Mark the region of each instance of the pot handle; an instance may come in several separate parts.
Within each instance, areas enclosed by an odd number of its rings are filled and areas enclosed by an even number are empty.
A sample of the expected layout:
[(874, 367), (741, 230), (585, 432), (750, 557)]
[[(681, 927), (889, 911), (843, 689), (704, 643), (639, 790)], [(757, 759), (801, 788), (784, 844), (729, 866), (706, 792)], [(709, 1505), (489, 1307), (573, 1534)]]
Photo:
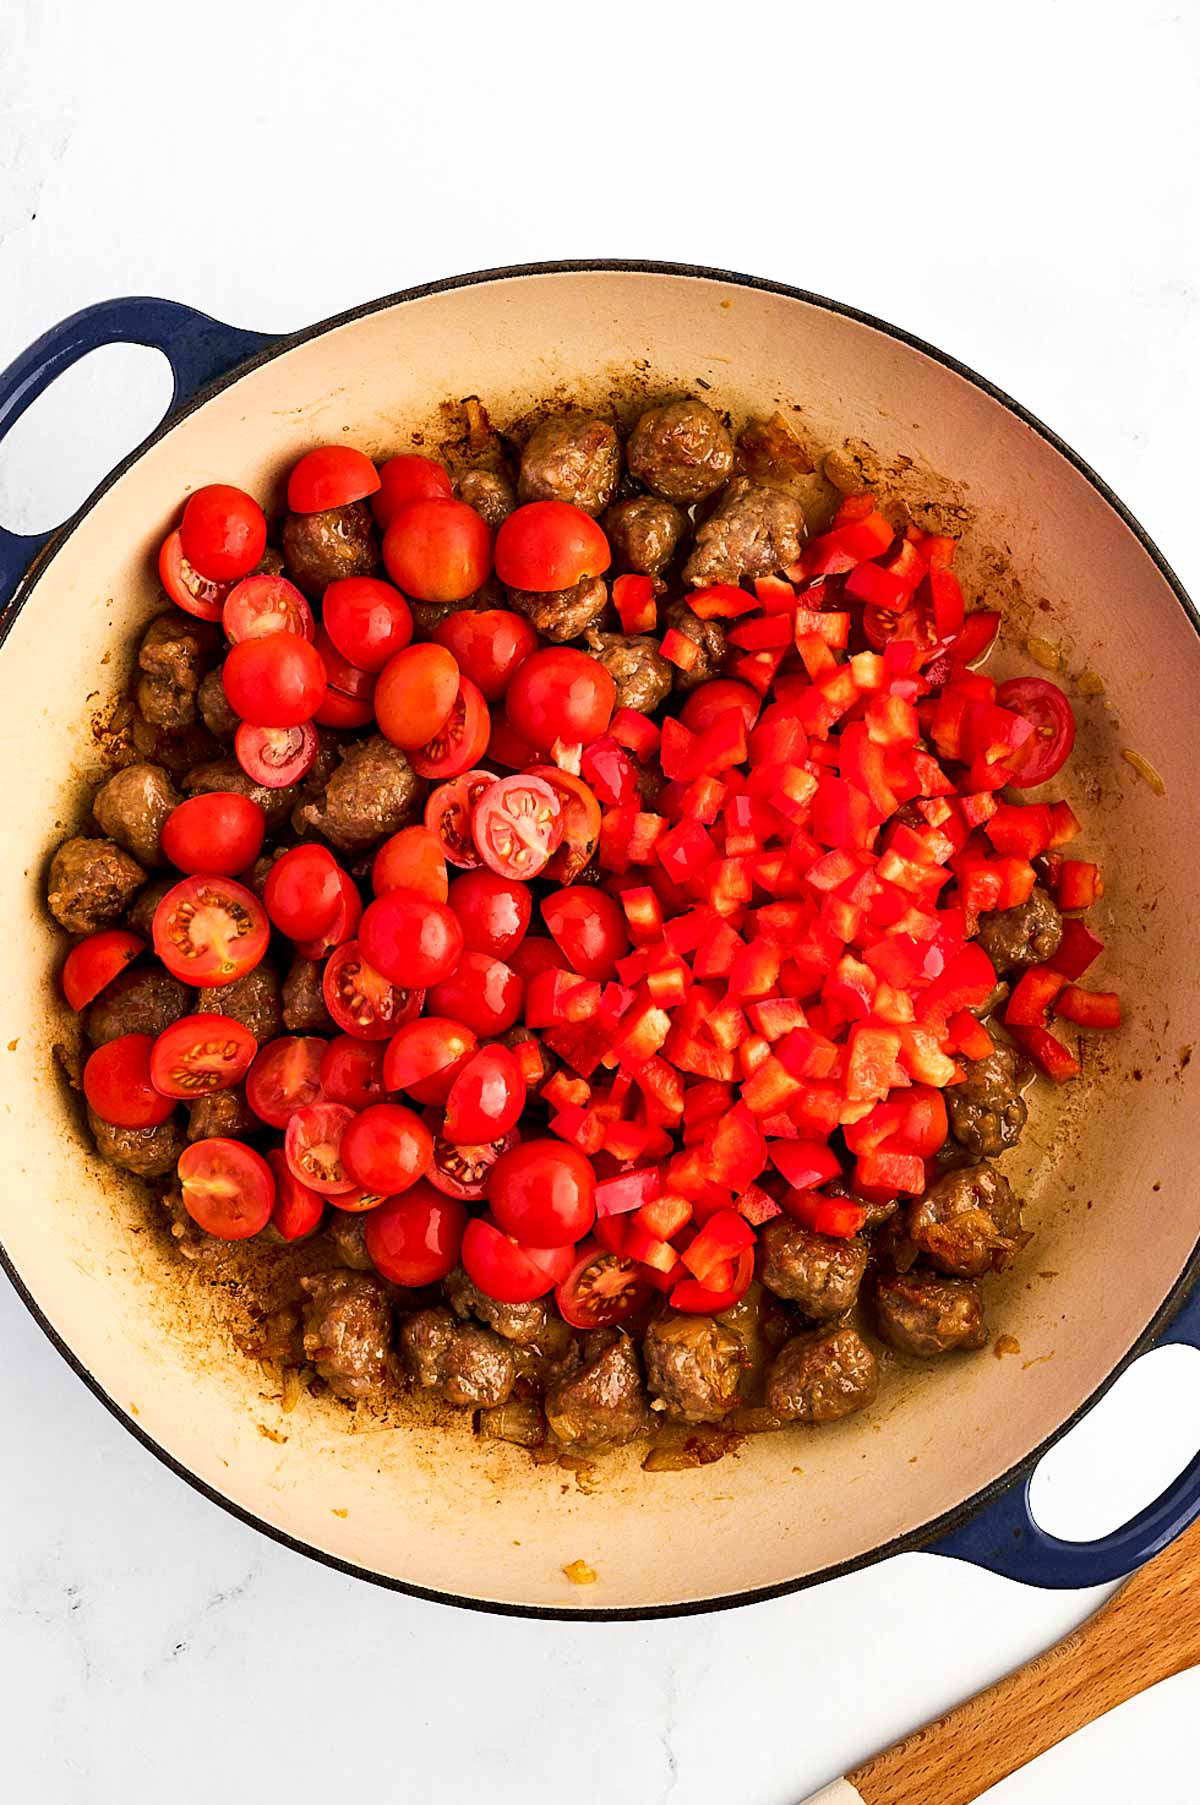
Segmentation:
[[(1155, 1500), (1116, 1532), (1089, 1542), (1068, 1542), (1044, 1532), (1035, 1521), (1028, 1502), (1032, 1474), (999, 1496), (974, 1517), (927, 1547), (927, 1552), (954, 1557), (1024, 1583), (1048, 1589), (1082, 1588), (1120, 1580), (1158, 1554), (1200, 1516), (1200, 1453)], [(1200, 1348), (1200, 1289), (1198, 1285), (1166, 1328), (1156, 1338), (1154, 1346), (1178, 1343)]]
[[(274, 336), (233, 328), (179, 302), (147, 296), (129, 296), (92, 304), (53, 326), (0, 373), (0, 440), (34, 400), (63, 372), (93, 350), (112, 343), (131, 343), (158, 349), (167, 357), (173, 373), (173, 392), (168, 414), (182, 406), (198, 391), (276, 340)], [(0, 617), (35, 559), (59, 529), (31, 535), (16, 535), (0, 526)]]

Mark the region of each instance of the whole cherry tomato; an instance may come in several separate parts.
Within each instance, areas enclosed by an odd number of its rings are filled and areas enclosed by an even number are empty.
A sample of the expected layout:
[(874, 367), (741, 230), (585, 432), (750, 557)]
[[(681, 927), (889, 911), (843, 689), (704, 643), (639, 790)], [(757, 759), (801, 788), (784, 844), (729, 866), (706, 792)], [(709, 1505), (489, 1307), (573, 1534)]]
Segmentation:
[(408, 1189), (428, 1168), (432, 1155), (432, 1136), (420, 1116), (399, 1104), (382, 1102), (369, 1106), (352, 1119), (341, 1139), (341, 1154), (345, 1169), (363, 1189), (390, 1196)]
[(547, 1139), (523, 1141), (502, 1157), (493, 1170), (487, 1194), (499, 1227), (529, 1247), (555, 1248), (576, 1242), (589, 1232), (595, 1219), (595, 1174), (587, 1157), (566, 1143)]
[(331, 923), (342, 899), (341, 871), (329, 849), (315, 842), (291, 848), (274, 862), (263, 887), (263, 903), (274, 926), (293, 940), (310, 940), (322, 933)]
[(222, 683), (229, 705), (240, 718), (260, 727), (291, 728), (313, 719), (326, 693), (326, 670), (318, 651), (308, 640), (291, 633), (279, 632), (264, 638), (249, 638), (232, 647), (222, 668)]
[(463, 932), (465, 950), (481, 952), (505, 961), (520, 944), (528, 929), (531, 916), (531, 896), (526, 884), (485, 869), (463, 872), (449, 885), (448, 902), (459, 921)]
[(554, 500), (533, 501), (515, 509), (501, 524), (496, 538), (495, 567), (500, 580), (510, 588), (545, 592), (569, 589), (586, 577), (600, 576), (610, 566), (611, 554), (607, 537), (595, 520), (570, 503)]
[(435, 628), (434, 640), (452, 651), (462, 673), (474, 682), (489, 703), (503, 696), (516, 670), (538, 646), (536, 631), (523, 616), (507, 610), (489, 609), (485, 610), (461, 610), (450, 615)]
[(540, 750), (550, 751), (558, 740), (566, 744), (588, 744), (608, 729), (615, 703), (616, 689), (610, 673), (594, 658), (570, 646), (552, 646), (536, 651), (519, 667), (510, 684), (506, 700), (507, 716), (519, 734)]
[(445, 647), (426, 642), (403, 649), (393, 656), (379, 675), (374, 694), (375, 713), (381, 731), (392, 743), (412, 752), (429, 742), (448, 721), (459, 691), (461, 676), (455, 656)]
[(458, 1262), (468, 1218), (463, 1203), (438, 1191), (424, 1180), (418, 1180), (406, 1193), (389, 1198), (368, 1216), (365, 1231), (366, 1250), (377, 1270), (392, 1283), (413, 1289), (431, 1285), (446, 1277)]
[(194, 570), (217, 582), (236, 581), (251, 572), (261, 559), (266, 545), (266, 521), (261, 509), (251, 496), (231, 485), (212, 484), (195, 491), (185, 504), (180, 530), (181, 555)]
[(410, 645), (413, 627), (411, 611), (403, 595), (391, 585), (378, 579), (359, 576), (336, 580), (325, 589), (322, 604), (323, 625), (331, 641), (352, 666), (368, 672), (380, 672), (395, 654)]
[(476, 592), (490, 575), (492, 560), (492, 533), (479, 514), (466, 504), (453, 499), (433, 498), (411, 502), (397, 511), (385, 531), (382, 550), (384, 563), (392, 579), (405, 594), (422, 601), (443, 603), (459, 601)]
[(160, 832), (163, 855), (183, 873), (233, 877), (250, 868), (261, 850), (267, 824), (262, 807), (251, 798), (234, 791), (210, 791), (180, 802), (168, 815)]
[(293, 513), (313, 513), (339, 508), (372, 495), (380, 489), (380, 478), (373, 463), (363, 452), (346, 445), (328, 445), (315, 448), (302, 456), (289, 475), (287, 496), (288, 508)]
[(463, 947), (462, 929), (449, 907), (412, 890), (395, 888), (375, 900), (365, 909), (358, 934), (364, 956), (373, 967), (394, 982), (423, 989), (450, 975), (458, 963)]

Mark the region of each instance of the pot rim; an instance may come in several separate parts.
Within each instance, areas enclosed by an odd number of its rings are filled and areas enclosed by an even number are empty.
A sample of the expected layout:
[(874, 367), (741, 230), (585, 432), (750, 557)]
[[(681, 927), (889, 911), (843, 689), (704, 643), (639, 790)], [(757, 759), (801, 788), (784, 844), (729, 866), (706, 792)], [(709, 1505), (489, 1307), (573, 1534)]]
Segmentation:
[[(1085, 1399), (1035, 1449), (955, 1507), (875, 1548), (791, 1580), (705, 1599), (636, 1607), (571, 1609), (474, 1598), (416, 1584), (357, 1565), (288, 1533), (229, 1498), (189, 1469), (128, 1416), (47, 1319), (0, 1241), (0, 1265), (29, 1313), (70, 1368), (127, 1431), (177, 1477), (234, 1518), (294, 1552), (356, 1579), (421, 1600), (507, 1617), (577, 1622), (643, 1622), (729, 1610), (794, 1594), (906, 1552), (916, 1552), (960, 1526), (1033, 1472), (1047, 1452), (1087, 1415), (1130, 1365), (1153, 1346), (1200, 1276), (1200, 1238), (1158, 1309), (1133, 1344)], [(994, 400), (1057, 452), (1096, 492), (1135, 537), (1168, 586), (1194, 632), (1200, 637), (1200, 613), (1169, 563), (1135, 515), (1081, 455), (1012, 396), (967, 365), (914, 334), (867, 311), (783, 282), (710, 266), (649, 260), (601, 258), (534, 262), (473, 271), (420, 284), (343, 311), (275, 340), (199, 390), (179, 408), (170, 408), (154, 431), (122, 459), (36, 554), (0, 623), (0, 645), (61, 547), (97, 503), (145, 453), (213, 397), (264, 364), (332, 330), (406, 302), (492, 282), (547, 275), (626, 273), (703, 280), (794, 299), (864, 325), (938, 363)]]

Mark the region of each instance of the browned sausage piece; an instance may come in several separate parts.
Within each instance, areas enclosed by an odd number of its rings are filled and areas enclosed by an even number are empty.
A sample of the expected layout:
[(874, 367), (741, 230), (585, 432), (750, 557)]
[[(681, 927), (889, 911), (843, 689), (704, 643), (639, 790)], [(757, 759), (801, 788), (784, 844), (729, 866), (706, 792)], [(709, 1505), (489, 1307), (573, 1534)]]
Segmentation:
[(671, 503), (651, 495), (643, 495), (616, 502), (604, 514), (602, 524), (610, 543), (617, 569), (659, 578), (671, 561), (687, 527), (686, 516)]
[(288, 576), (309, 598), (318, 599), (329, 584), (344, 577), (370, 575), (379, 564), (378, 541), (368, 503), (359, 500), (343, 507), (306, 514), (288, 514), (282, 532), (283, 555)]
[(550, 1314), (545, 1300), (516, 1304), (506, 1304), (493, 1299), (482, 1292), (459, 1266), (444, 1279), (444, 1288), (449, 1302), (458, 1317), (464, 1320), (475, 1317), (494, 1330), (503, 1339), (519, 1345), (532, 1345), (545, 1335)]
[(88, 1106), (88, 1121), (98, 1151), (104, 1159), (141, 1177), (160, 1177), (174, 1170), (186, 1143), (175, 1116), (160, 1125), (146, 1128), (122, 1128), (104, 1121)]
[(473, 469), (465, 472), (454, 486), (458, 499), (475, 509), (494, 532), (517, 506), (517, 494), (515, 486), (506, 472), (492, 469)]
[(199, 686), (197, 693), (197, 701), (200, 714), (205, 726), (214, 737), (221, 740), (232, 740), (239, 724), (239, 718), (231, 707), (225, 694), (223, 682), (223, 664), (206, 673)]
[(1020, 1204), (1004, 1176), (987, 1162), (953, 1171), (938, 1179), (922, 1198), (909, 1205), (907, 1225), (908, 1237), (938, 1270), (954, 1276), (975, 1277), (1007, 1266), (1023, 1243)]
[(141, 866), (110, 839), (76, 836), (64, 842), (53, 856), (48, 877), (47, 902), (51, 914), (67, 931), (83, 935), (114, 924), (125, 911), (147, 876)]
[(520, 501), (558, 500), (570, 503), (593, 517), (598, 516), (613, 498), (620, 477), (621, 461), (620, 444), (613, 426), (600, 418), (581, 414), (570, 414), (544, 420), (534, 431), (522, 455), (518, 483)]
[(400, 1343), (406, 1364), (418, 1386), (438, 1391), (448, 1403), (460, 1407), (492, 1407), (508, 1401), (515, 1381), (515, 1367), (511, 1351), (495, 1333), (481, 1325), (460, 1323), (447, 1308), (424, 1309), (401, 1324)]
[(1029, 1070), (1014, 1049), (999, 1042), (992, 1053), (979, 1060), (965, 1062), (965, 1080), (944, 1090), (951, 1131), (957, 1142), (975, 1157), (994, 1157), (1017, 1143), (1029, 1115), (1020, 1087)]
[(855, 1302), (866, 1268), (868, 1250), (864, 1242), (821, 1235), (782, 1215), (767, 1223), (759, 1236), (765, 1257), (761, 1282), (779, 1297), (796, 1304), (813, 1321), (834, 1320), (849, 1311)]
[(603, 617), (608, 604), (608, 589), (601, 577), (586, 577), (567, 590), (544, 592), (508, 589), (508, 599), (511, 607), (526, 618), (542, 637), (556, 643), (564, 643), (579, 637)]
[(314, 830), (339, 849), (350, 851), (368, 847), (396, 831), (414, 816), (426, 790), (403, 752), (378, 733), (365, 740), (344, 746), (340, 765), (329, 778), (322, 793), (313, 801), (303, 803), (294, 811), (293, 824), (298, 834)]
[(135, 691), (138, 706), (147, 721), (172, 733), (194, 725), (197, 716), (196, 697), (201, 678), (218, 656), (220, 637), (218, 626), (173, 609), (153, 619), (143, 636), (138, 655), (139, 674)]
[(700, 655), (690, 670), (674, 668), (673, 681), (675, 689), (686, 692), (720, 674), (723, 668), (726, 654), (725, 629), (718, 619), (701, 620), (684, 601), (669, 604), (666, 613), (666, 626), (673, 628), (698, 646)]
[(101, 830), (147, 867), (164, 864), (160, 840), (163, 823), (180, 799), (167, 772), (160, 767), (149, 763), (135, 763), (123, 768), (100, 787), (93, 800), (93, 815)]
[(873, 1352), (854, 1328), (846, 1325), (793, 1338), (785, 1344), (773, 1362), (766, 1383), (766, 1407), (781, 1420), (818, 1424), (836, 1421), (865, 1408), (874, 1400), (878, 1389), (878, 1366)]
[(901, 1352), (928, 1358), (957, 1349), (975, 1350), (986, 1346), (988, 1338), (979, 1286), (975, 1280), (942, 1277), (915, 1269), (907, 1273), (881, 1274), (876, 1283), (875, 1301), (878, 1332), (883, 1339)]
[(160, 902), (179, 880), (179, 873), (154, 879), (141, 890), (127, 911), (126, 918), (127, 924), (132, 931), (141, 935), (148, 943), (152, 941), (153, 919)]
[(282, 1018), (284, 1027), (291, 1033), (308, 1034), (335, 1033), (336, 1028), (325, 1004), (322, 986), (323, 966), (321, 961), (297, 957), (289, 968), (282, 987)]
[(622, 1445), (649, 1433), (650, 1422), (636, 1352), (629, 1337), (622, 1334), (575, 1372), (553, 1384), (545, 1395), (545, 1413), (551, 1431), (563, 1447), (588, 1452)]
[(264, 959), (257, 967), (226, 985), (199, 989), (195, 1006), (196, 1013), (221, 1013), (241, 1022), (261, 1045), (283, 1033), (279, 973)]
[(299, 785), (274, 788), (256, 783), (241, 768), (232, 757), (196, 766), (185, 774), (180, 785), (189, 796), (219, 791), (230, 791), (247, 797), (263, 808), (268, 835), (277, 833), (303, 794)]
[(686, 505), (700, 501), (721, 488), (728, 480), (733, 467), (733, 442), (727, 429), (708, 404), (690, 397), (681, 397), (646, 411), (639, 417), (627, 444), (627, 461), (630, 472), (659, 498)]
[(662, 655), (657, 641), (647, 636), (602, 633), (592, 629), (586, 635), (587, 648), (612, 676), (616, 688), (615, 709), (626, 707), (651, 714), (670, 694), (675, 673), (674, 668)]
[(336, 1249), (341, 1265), (348, 1269), (372, 1273), (376, 1269), (366, 1249), (365, 1236), (367, 1217), (364, 1212), (350, 1212), (334, 1208), (329, 1211), (324, 1229)]
[(89, 1039), (97, 1048), (128, 1033), (157, 1035), (190, 1011), (193, 991), (156, 963), (152, 965), (137, 966), (122, 972), (110, 982), (84, 1013), (83, 1025)]
[(799, 502), (782, 491), (757, 485), (741, 476), (730, 482), (713, 513), (698, 528), (693, 549), (683, 568), (683, 581), (696, 587), (719, 583), (737, 584), (743, 577), (765, 576), (793, 563), (799, 556), (805, 532), (805, 518)]
[(993, 964), (999, 975), (1022, 970), (1051, 959), (1058, 950), (1062, 939), (1062, 916), (1053, 900), (1041, 887), (1035, 887), (1026, 902), (1010, 909), (982, 914), (977, 941)]
[(200, 1096), (188, 1108), (187, 1138), (189, 1142), (214, 1137), (241, 1139), (248, 1134), (262, 1130), (263, 1124), (249, 1107), (242, 1084)]
[(307, 1294), (303, 1307), (305, 1355), (334, 1391), (343, 1398), (356, 1399), (380, 1392), (387, 1385), (393, 1309), (383, 1282), (371, 1274), (337, 1270), (301, 1279), (301, 1285)]
[(737, 1402), (741, 1374), (746, 1358), (743, 1340), (711, 1316), (669, 1313), (653, 1321), (648, 1328), (643, 1345), (648, 1388), (669, 1414), (694, 1423), (719, 1421)]

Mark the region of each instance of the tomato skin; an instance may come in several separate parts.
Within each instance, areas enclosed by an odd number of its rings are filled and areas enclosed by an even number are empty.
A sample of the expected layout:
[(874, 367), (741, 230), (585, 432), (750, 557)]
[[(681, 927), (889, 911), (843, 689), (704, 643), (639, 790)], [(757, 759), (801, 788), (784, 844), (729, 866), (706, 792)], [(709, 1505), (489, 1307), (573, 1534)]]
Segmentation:
[(425, 1173), (432, 1156), (432, 1136), (420, 1117), (402, 1105), (383, 1101), (372, 1105), (353, 1118), (342, 1139), (342, 1158), (346, 1171), (366, 1190), (392, 1195), (405, 1191)]
[(995, 702), (1030, 722), (1035, 732), (1017, 754), (1016, 766), (1009, 781), (1015, 787), (1031, 787), (1047, 781), (1059, 771), (1069, 756), (1074, 744), (1076, 729), (1074, 714), (1069, 700), (1057, 685), (1039, 677), (1018, 677), (999, 684)]
[(372, 887), (377, 897), (397, 887), (414, 890), (436, 902), (445, 903), (450, 890), (445, 856), (438, 835), (423, 825), (412, 825), (401, 829), (384, 842), (375, 856), (372, 868)]
[(530, 934), (513, 952), (510, 960), (511, 966), (526, 986), (533, 977), (546, 970), (558, 970), (565, 971), (569, 969), (567, 960), (554, 942), (542, 936)]
[(317, 725), (340, 730), (352, 729), (370, 724), (373, 717), (373, 707), (370, 699), (355, 699), (330, 685), (320, 706), (312, 718)]
[(517, 670), (507, 691), (506, 708), (510, 723), (523, 738), (540, 750), (551, 751), (556, 742), (587, 744), (607, 731), (615, 704), (616, 688), (610, 673), (596, 659), (570, 646), (551, 646), (533, 653)]
[(461, 673), (453, 654), (443, 646), (426, 642), (398, 651), (383, 668), (376, 685), (374, 703), (379, 729), (393, 744), (414, 752), (432, 739), (448, 720), (458, 694)]
[(392, 983), (365, 956), (358, 940), (350, 940), (337, 947), (326, 965), (322, 985), (326, 1006), (338, 1027), (344, 1032), (366, 1040), (389, 1039), (399, 1027), (419, 1013), (425, 998), (424, 988), (412, 989)]
[(693, 733), (701, 733), (731, 708), (737, 708), (742, 714), (748, 734), (756, 726), (762, 707), (762, 698), (747, 684), (728, 678), (715, 678), (697, 687), (689, 693), (680, 712), (680, 719)]
[(261, 805), (235, 791), (210, 791), (179, 803), (166, 818), (161, 831), (161, 849), (168, 860), (185, 874), (234, 877), (250, 868), (261, 850), (267, 825)]
[(462, 931), (455, 916), (445, 904), (438, 903), (416, 891), (398, 888), (373, 901), (364, 912), (358, 933), (364, 957), (379, 972), (396, 983), (425, 988), (448, 976), (456, 968), (463, 949)]
[(477, 511), (457, 500), (436, 497), (411, 502), (398, 510), (385, 531), (381, 553), (390, 577), (405, 594), (425, 602), (446, 603), (460, 601), (479, 590), (492, 570), (492, 533)]
[(611, 552), (607, 538), (597, 522), (571, 503), (554, 500), (530, 502), (514, 510), (502, 523), (496, 537), (495, 566), (501, 581), (511, 588), (545, 592), (571, 588), (585, 577), (600, 576), (611, 564)]
[(372, 577), (351, 577), (336, 580), (325, 589), (322, 601), (322, 615), (326, 633), (339, 652), (357, 669), (375, 673), (380, 672), (393, 656), (411, 643), (413, 628), (411, 611), (403, 595), (392, 585)]
[(296, 942), (296, 953), (305, 958), (320, 959), (355, 936), (362, 912), (362, 902), (357, 888), (349, 874), (339, 867), (338, 874), (340, 897), (333, 916), (327, 927), (311, 939)]
[(526, 1140), (505, 1154), (493, 1170), (488, 1190), (489, 1203), (500, 1227), (526, 1245), (542, 1248), (556, 1248), (577, 1242), (591, 1231), (595, 1218), (595, 1173), (589, 1160), (575, 1148), (556, 1140)]
[(315, 630), (312, 612), (306, 599), (297, 587), (282, 576), (259, 574), (246, 577), (231, 590), (225, 600), (221, 618), (226, 637), (235, 644), (249, 638), (262, 637), (285, 630), (311, 641)]
[(265, 1157), (275, 1180), (275, 1195), (270, 1217), (271, 1223), (284, 1241), (290, 1243), (306, 1239), (319, 1228), (324, 1215), (325, 1199), (318, 1193), (296, 1179), (287, 1164), (283, 1151), (277, 1148), (269, 1151)]
[(320, 512), (345, 506), (374, 494), (380, 487), (380, 478), (373, 463), (363, 452), (346, 445), (327, 445), (315, 448), (304, 454), (293, 468), (288, 479), (287, 500), (289, 511), (299, 514)]
[(165, 538), (159, 553), (158, 570), (161, 583), (170, 600), (186, 612), (198, 618), (211, 621), (221, 621), (223, 607), (230, 585), (217, 582), (202, 575), (189, 564), (182, 552), (181, 535), (178, 529)]
[(442, 1193), (423, 1180), (418, 1180), (408, 1192), (388, 1199), (368, 1216), (365, 1232), (366, 1251), (382, 1276), (397, 1285), (418, 1288), (441, 1281), (457, 1264), (469, 1216), (462, 1202)]
[(423, 1016), (399, 1029), (391, 1041), (384, 1056), (383, 1072), (385, 1089), (409, 1091), (420, 1101), (432, 1104), (443, 1104), (457, 1072), (477, 1049), (476, 1033), (462, 1023), (441, 1014)]
[(262, 558), (266, 545), (266, 522), (260, 506), (242, 490), (227, 484), (209, 484), (191, 494), (184, 507), (180, 530), (181, 554), (196, 571), (217, 582), (233, 582), (249, 574)]
[(482, 694), (469, 678), (462, 677), (448, 719), (435, 735), (419, 749), (410, 753), (410, 761), (418, 776), (435, 781), (451, 779), (474, 767), (486, 750), (490, 736), (490, 716)]
[(614, 976), (618, 962), (630, 948), (623, 912), (615, 899), (606, 892), (590, 886), (582, 885), (562, 889), (543, 899), (541, 911), (549, 931), (575, 971), (586, 978), (606, 980)]
[(242, 722), (235, 731), (234, 751), (239, 766), (253, 781), (268, 788), (281, 788), (299, 782), (314, 765), (319, 748), (318, 736), (311, 722), (284, 729), (265, 728)]
[(371, 500), (372, 511), (379, 527), (385, 531), (400, 509), (412, 502), (428, 499), (452, 499), (452, 486), (449, 474), (444, 467), (433, 460), (416, 454), (399, 454), (379, 465), (380, 486)]
[(612, 1326), (645, 1307), (653, 1295), (651, 1285), (639, 1275), (635, 1262), (620, 1254), (606, 1249), (595, 1239), (589, 1239), (576, 1248), (576, 1259), (569, 1274), (556, 1288), (555, 1297), (559, 1312), (570, 1326), (585, 1331)]
[(165, 1097), (189, 1101), (236, 1084), (245, 1074), (259, 1051), (254, 1035), (241, 1022), (220, 1013), (196, 1013), (170, 1024), (155, 1040), (150, 1057), (150, 1077), (155, 1088)]
[(85, 1064), (83, 1075), (84, 1094), (96, 1115), (115, 1126), (126, 1128), (144, 1128), (160, 1125), (170, 1117), (175, 1107), (174, 1099), (161, 1094), (152, 1083), (150, 1060), (155, 1039), (147, 1034), (127, 1033), (94, 1050)]
[(519, 1138), (514, 1130), (492, 1142), (472, 1144), (451, 1143), (442, 1133), (442, 1117), (439, 1110), (433, 1108), (425, 1116), (434, 1138), (433, 1158), (426, 1176), (429, 1182), (448, 1196), (476, 1200), (485, 1197), (491, 1170), (497, 1161)]
[(153, 922), (154, 949), (168, 970), (183, 981), (199, 988), (228, 984), (257, 967), (266, 952), (270, 933), (267, 915), (256, 895), (237, 882), (227, 877), (194, 876), (174, 886), (159, 903)]
[(105, 929), (90, 934), (71, 949), (64, 963), (60, 977), (63, 993), (70, 1007), (78, 1013), (94, 1000), (113, 978), (145, 950), (145, 942), (138, 936), (124, 929)]
[(461, 1262), (468, 1275), (485, 1294), (500, 1302), (515, 1303), (529, 1302), (543, 1296), (566, 1277), (573, 1263), (573, 1248), (565, 1247), (548, 1250), (523, 1246), (483, 1217), (468, 1222), (462, 1241)]
[(273, 925), (293, 940), (312, 940), (330, 926), (342, 898), (340, 867), (325, 846), (312, 843), (291, 848), (276, 860), (267, 876), (263, 889), (263, 904)]
[(226, 1240), (244, 1240), (260, 1232), (270, 1219), (275, 1199), (275, 1180), (271, 1167), (259, 1153), (240, 1142), (223, 1137), (209, 1137), (190, 1144), (180, 1157), (177, 1168), (184, 1207), (199, 1227), (211, 1235)]
[(532, 905), (530, 892), (524, 883), (498, 875), (489, 870), (466, 871), (449, 885), (448, 901), (463, 930), (464, 951), (482, 952), (504, 961), (520, 945), (529, 927)]
[(525, 775), (515, 775), (499, 779), (477, 801), (471, 823), (472, 837), (485, 864), (502, 877), (529, 880), (542, 872), (561, 841), (564, 828), (562, 807), (555, 789), (542, 779)]
[(324, 1196), (332, 1197), (355, 1190), (355, 1181), (346, 1170), (341, 1155), (341, 1144), (347, 1130), (355, 1119), (355, 1113), (346, 1106), (321, 1102), (296, 1110), (289, 1118), (285, 1132), (284, 1152), (289, 1168), (298, 1181)]
[(321, 1066), (326, 1044), (321, 1038), (284, 1035), (266, 1043), (259, 1051), (246, 1074), (246, 1095), (249, 1106), (260, 1119), (277, 1129), (284, 1129), (295, 1111), (322, 1102)]
[(472, 680), (490, 703), (503, 697), (516, 670), (537, 648), (538, 634), (524, 617), (509, 610), (491, 609), (487, 610), (462, 610), (448, 616), (434, 631), (433, 639), (452, 652), (463, 674)]
[(524, 998), (524, 981), (509, 964), (486, 953), (464, 950), (453, 973), (429, 989), (429, 1005), (439, 1013), (464, 1023), (482, 1038), (492, 1038), (503, 1034), (519, 1020)]
[(242, 720), (261, 727), (286, 728), (299, 726), (313, 718), (325, 697), (327, 684), (325, 667), (316, 646), (296, 634), (282, 632), (243, 641), (231, 648), (222, 668), (222, 684), (229, 705)]
[(387, 1089), (384, 1076), (385, 1049), (381, 1042), (370, 1042), (341, 1033), (324, 1046), (320, 1061), (320, 1090), (324, 1099), (360, 1110), (383, 1100)]
[(482, 862), (471, 835), (471, 824), (475, 805), (486, 789), (497, 780), (494, 773), (481, 767), (464, 772), (453, 780), (441, 784), (430, 793), (424, 813), (424, 825), (436, 836), (447, 861), (462, 869), (477, 869)]
[(598, 844), (603, 814), (595, 794), (583, 779), (552, 765), (530, 764), (526, 775), (541, 778), (555, 790), (563, 809), (563, 839), (542, 875), (565, 885), (573, 882), (589, 863)]
[(515, 1058), (510, 1049), (498, 1044), (483, 1047), (471, 1056), (455, 1078), (446, 1102), (444, 1133), (453, 1143), (467, 1145), (496, 1140), (515, 1129), (525, 1106), (526, 1088)]

